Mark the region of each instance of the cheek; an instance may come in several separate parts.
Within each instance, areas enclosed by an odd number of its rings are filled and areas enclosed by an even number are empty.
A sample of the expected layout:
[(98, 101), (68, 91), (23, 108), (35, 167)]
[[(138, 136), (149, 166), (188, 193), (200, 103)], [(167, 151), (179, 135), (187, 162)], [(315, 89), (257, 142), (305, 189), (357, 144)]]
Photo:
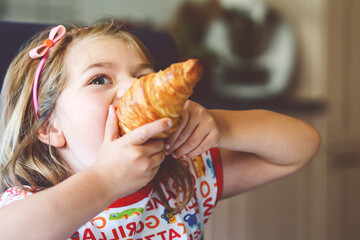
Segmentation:
[(103, 141), (105, 129), (105, 124), (107, 111), (104, 111), (101, 107), (96, 107), (90, 104), (82, 105), (73, 104), (72, 107), (67, 110), (67, 115), (65, 123), (64, 134), (66, 141), (66, 151), (71, 153), (69, 159), (70, 162), (75, 163), (74, 170), (81, 170), (91, 166), (95, 162)]
[(70, 119), (74, 122), (76, 126), (73, 126), (81, 130), (87, 136), (91, 135), (93, 137), (97, 137), (102, 139), (107, 115), (107, 106), (103, 106), (98, 103), (85, 102), (83, 103), (79, 102), (79, 103), (74, 104), (70, 113), (71, 114)]
[[(104, 100), (99, 99), (95, 100), (90, 98), (81, 97), (81, 95), (77, 95), (76, 101), (68, 101), (72, 98), (63, 99), (66, 101), (59, 101), (62, 110), (58, 112), (62, 115), (63, 120), (65, 137), (69, 144), (76, 144), (83, 147), (88, 148), (93, 148), (98, 149), (103, 139), (104, 132), (107, 115), (108, 104)], [(67, 98), (66, 94), (64, 97)]]

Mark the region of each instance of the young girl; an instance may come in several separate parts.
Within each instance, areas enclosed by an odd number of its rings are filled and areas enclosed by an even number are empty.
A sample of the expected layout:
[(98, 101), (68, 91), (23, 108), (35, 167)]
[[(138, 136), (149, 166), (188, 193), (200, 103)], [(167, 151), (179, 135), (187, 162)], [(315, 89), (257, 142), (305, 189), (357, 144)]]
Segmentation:
[(0, 158), (1, 164), (0, 239), (153, 239), (200, 239), (204, 225), (217, 201), (246, 191), (292, 173), (299, 169), (313, 158), (320, 144), (320, 137), (316, 130), (302, 121), (266, 110), (233, 111), (209, 110), (192, 101), (185, 102), (180, 128), (167, 139), (152, 139), (153, 136), (170, 128), (172, 123), (169, 119), (161, 119), (138, 128), (120, 137), (115, 109), (119, 100), (136, 79), (153, 71), (152, 58), (142, 43), (113, 21), (81, 29), (59, 26), (38, 35), (19, 53), (10, 66), (6, 76), (1, 98), (1, 137)]

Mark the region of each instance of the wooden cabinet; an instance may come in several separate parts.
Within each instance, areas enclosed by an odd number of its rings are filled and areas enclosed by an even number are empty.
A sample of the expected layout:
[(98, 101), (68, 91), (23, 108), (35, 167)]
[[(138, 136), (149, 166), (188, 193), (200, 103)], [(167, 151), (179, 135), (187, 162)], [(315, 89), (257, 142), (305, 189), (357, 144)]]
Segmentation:
[(360, 31), (359, 27), (360, 19), (359, 13), (360, 7), (360, 1), (354, 0), (346, 0), (341, 1), (331, 0), (328, 4), (328, 60), (329, 102), (330, 106), (328, 114), (329, 123), (327, 143), (328, 147), (327, 182), (327, 239), (331, 240), (346, 239), (360, 239), (360, 190), (359, 186), (360, 182), (360, 91)]

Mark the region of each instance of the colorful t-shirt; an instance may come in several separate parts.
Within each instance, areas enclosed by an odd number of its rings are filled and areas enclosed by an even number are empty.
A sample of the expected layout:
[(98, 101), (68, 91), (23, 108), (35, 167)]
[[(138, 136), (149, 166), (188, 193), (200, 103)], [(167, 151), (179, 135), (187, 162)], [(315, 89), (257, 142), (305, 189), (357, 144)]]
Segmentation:
[[(150, 184), (135, 194), (119, 199), (75, 232), (69, 239), (94, 240), (113, 240), (117, 239), (138, 240), (170, 240), (174, 239), (191, 240), (200, 239), (203, 232), (204, 225), (208, 220), (213, 209), (221, 194), (222, 188), (222, 166), (218, 148), (212, 148), (199, 156), (185, 160), (194, 177), (195, 183), (195, 193), (193, 198), (181, 212), (175, 215), (168, 213), (161, 202), (157, 193)], [(12, 202), (33, 194), (17, 188), (11, 188), (4, 193), (0, 200), (0, 208)], [(172, 180), (167, 183), (170, 190), (165, 191), (165, 195), (169, 201), (170, 205), (174, 205), (176, 201), (172, 192)]]

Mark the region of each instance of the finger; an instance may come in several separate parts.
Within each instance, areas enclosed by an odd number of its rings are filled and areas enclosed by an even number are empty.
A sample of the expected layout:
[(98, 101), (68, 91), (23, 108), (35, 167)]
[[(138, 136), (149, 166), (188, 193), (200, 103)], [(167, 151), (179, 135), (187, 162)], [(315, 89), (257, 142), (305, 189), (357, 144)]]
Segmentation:
[(209, 133), (208, 129), (197, 127), (182, 145), (180, 146), (172, 153), (173, 157), (177, 158), (178, 157), (182, 157), (193, 151), (200, 146), (200, 145), (208, 135)]
[(141, 145), (148, 141), (150, 139), (157, 134), (158, 134), (165, 131), (171, 127), (172, 123), (171, 119), (167, 118), (163, 118), (147, 124), (146, 124), (135, 129), (131, 132), (127, 134), (129, 139), (129, 143), (136, 145)]
[(118, 138), (119, 136), (119, 131), (118, 120), (117, 116), (115, 112), (115, 107), (112, 105), (109, 106), (108, 114), (105, 125), (104, 139), (111, 141), (112, 141)]
[(215, 146), (214, 138), (210, 136), (212, 135), (210, 134), (205, 138), (204, 138), (202, 142), (194, 149), (191, 151), (183, 155), (181, 155), (185, 158), (192, 158), (201, 154), (211, 148)]
[(187, 142), (190, 136), (194, 134), (195, 130), (196, 132), (199, 125), (197, 120), (195, 121), (189, 121), (185, 127), (181, 132), (177, 138), (175, 142), (167, 151), (170, 154), (175, 150), (177, 149), (186, 142)]
[(155, 154), (154, 154), (150, 157), (152, 166), (155, 168), (155, 167), (159, 167), (161, 164), (165, 159), (165, 151), (161, 151), (159, 152)]
[(189, 100), (185, 103), (184, 108), (184, 109), (181, 115), (181, 122), (177, 130), (169, 136), (166, 142), (166, 147), (165, 147), (170, 153), (173, 148), (173, 145), (176, 141), (184, 128), (185, 128), (188, 123), (189, 119)]
[(151, 156), (163, 151), (164, 151), (164, 146), (165, 144), (163, 139), (150, 139), (144, 144), (143, 145), (147, 154), (147, 155), (151, 157)]
[(156, 175), (160, 168), (160, 165), (157, 166), (152, 169), (150, 174), (151, 174), (150, 180), (151, 179), (152, 180)]

